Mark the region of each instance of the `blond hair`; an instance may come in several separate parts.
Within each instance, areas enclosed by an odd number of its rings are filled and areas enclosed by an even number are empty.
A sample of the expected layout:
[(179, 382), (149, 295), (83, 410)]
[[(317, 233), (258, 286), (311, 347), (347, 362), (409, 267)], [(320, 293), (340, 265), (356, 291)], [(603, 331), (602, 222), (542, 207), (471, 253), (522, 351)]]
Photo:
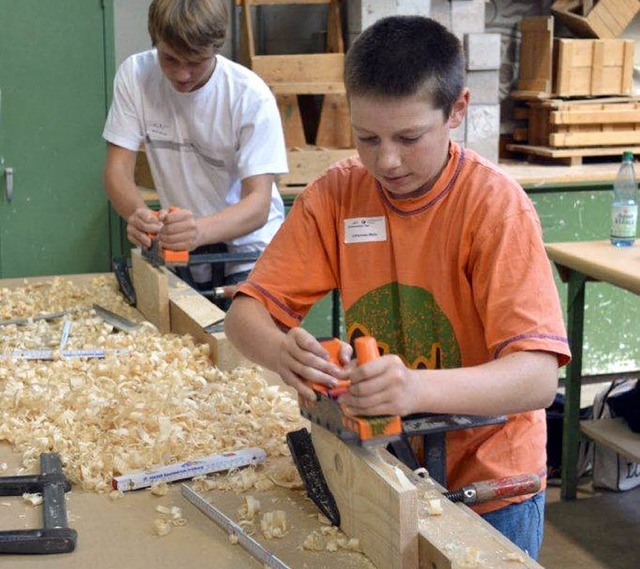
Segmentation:
[(216, 52), (220, 50), (225, 42), (228, 26), (229, 15), (226, 0), (153, 0), (149, 8), (148, 19), (148, 30), (154, 47), (161, 41), (177, 52), (184, 53), (198, 53), (212, 46)]

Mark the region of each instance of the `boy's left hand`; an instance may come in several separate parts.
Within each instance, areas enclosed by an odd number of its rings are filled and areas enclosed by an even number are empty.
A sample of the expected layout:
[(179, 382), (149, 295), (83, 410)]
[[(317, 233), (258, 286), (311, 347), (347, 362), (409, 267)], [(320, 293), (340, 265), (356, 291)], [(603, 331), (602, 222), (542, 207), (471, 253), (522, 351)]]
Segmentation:
[(159, 220), (164, 224), (159, 234), (160, 244), (163, 248), (176, 251), (184, 250), (191, 251), (201, 244), (199, 242), (200, 235), (195, 217), (190, 210), (184, 209), (172, 208), (171, 211), (163, 210), (159, 211)]
[(415, 412), (414, 406), (417, 399), (418, 382), (412, 371), (406, 367), (399, 357), (395, 355), (386, 355), (354, 368), (349, 377), (351, 384), (349, 391), (339, 399), (340, 404), (344, 406), (349, 413), (355, 415), (394, 415), (405, 416)]

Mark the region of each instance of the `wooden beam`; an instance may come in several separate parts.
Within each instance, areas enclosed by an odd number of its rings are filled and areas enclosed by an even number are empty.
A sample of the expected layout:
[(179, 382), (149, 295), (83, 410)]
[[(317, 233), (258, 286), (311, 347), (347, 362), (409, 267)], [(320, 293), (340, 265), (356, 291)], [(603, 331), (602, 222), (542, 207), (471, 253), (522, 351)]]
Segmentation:
[[(334, 435), (316, 425), (311, 425), (313, 444), (327, 482), (336, 500), (341, 516), (341, 527), (348, 536), (358, 538), (364, 553), (378, 568), (458, 569), (462, 567), (488, 567), (494, 569), (542, 569), (541, 566), (464, 504), (451, 502), (442, 496), (444, 489), (431, 479), (419, 477), (381, 447), (366, 448), (345, 444)], [(439, 500), (443, 513), (429, 516), (428, 510), (433, 500)]]
[(170, 321), (168, 287), (168, 270), (164, 267), (155, 267), (142, 257), (141, 249), (133, 249), (131, 253), (132, 267), (132, 279), (137, 301), (136, 307), (148, 321), (155, 325), (161, 333), (170, 333)]
[(329, 487), (335, 497), (341, 516), (341, 528), (348, 536), (359, 538), (363, 551), (376, 567), (387, 569), (414, 569), (418, 567), (417, 493), (415, 488), (401, 471), (387, 464), (377, 456), (376, 451), (356, 446), (348, 446), (331, 433), (316, 425), (311, 425), (313, 443)]
[(207, 333), (204, 328), (224, 319), (225, 312), (211, 302), (172, 273), (168, 273), (168, 280), (169, 285), (168, 298), (172, 333), (181, 334), (189, 334), (199, 343), (209, 344), (211, 362), (223, 371), (230, 371), (240, 366), (248, 366), (253, 365), (242, 356), (231, 343), (223, 332)]

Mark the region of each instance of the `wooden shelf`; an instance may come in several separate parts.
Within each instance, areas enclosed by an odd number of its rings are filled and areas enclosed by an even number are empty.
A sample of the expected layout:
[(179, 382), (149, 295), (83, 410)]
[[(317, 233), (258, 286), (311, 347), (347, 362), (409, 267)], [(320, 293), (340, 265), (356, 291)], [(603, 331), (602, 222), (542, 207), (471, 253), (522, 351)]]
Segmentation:
[(593, 421), (582, 421), (580, 425), (582, 432), (597, 443), (600, 443), (614, 450), (631, 461), (640, 462), (640, 433), (633, 433), (623, 418), (606, 418)]

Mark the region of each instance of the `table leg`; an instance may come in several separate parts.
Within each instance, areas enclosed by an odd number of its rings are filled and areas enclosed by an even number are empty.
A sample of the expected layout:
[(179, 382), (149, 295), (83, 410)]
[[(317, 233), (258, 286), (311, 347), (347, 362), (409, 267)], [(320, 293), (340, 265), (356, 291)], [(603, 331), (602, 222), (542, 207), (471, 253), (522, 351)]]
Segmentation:
[(570, 270), (568, 276), (568, 320), (567, 324), (569, 345), (572, 353), (572, 361), (567, 365), (565, 385), (565, 400), (563, 424), (561, 470), (561, 499), (575, 499), (577, 491), (577, 466), (580, 438), (580, 402), (584, 321), (585, 284), (587, 279), (582, 273)]

